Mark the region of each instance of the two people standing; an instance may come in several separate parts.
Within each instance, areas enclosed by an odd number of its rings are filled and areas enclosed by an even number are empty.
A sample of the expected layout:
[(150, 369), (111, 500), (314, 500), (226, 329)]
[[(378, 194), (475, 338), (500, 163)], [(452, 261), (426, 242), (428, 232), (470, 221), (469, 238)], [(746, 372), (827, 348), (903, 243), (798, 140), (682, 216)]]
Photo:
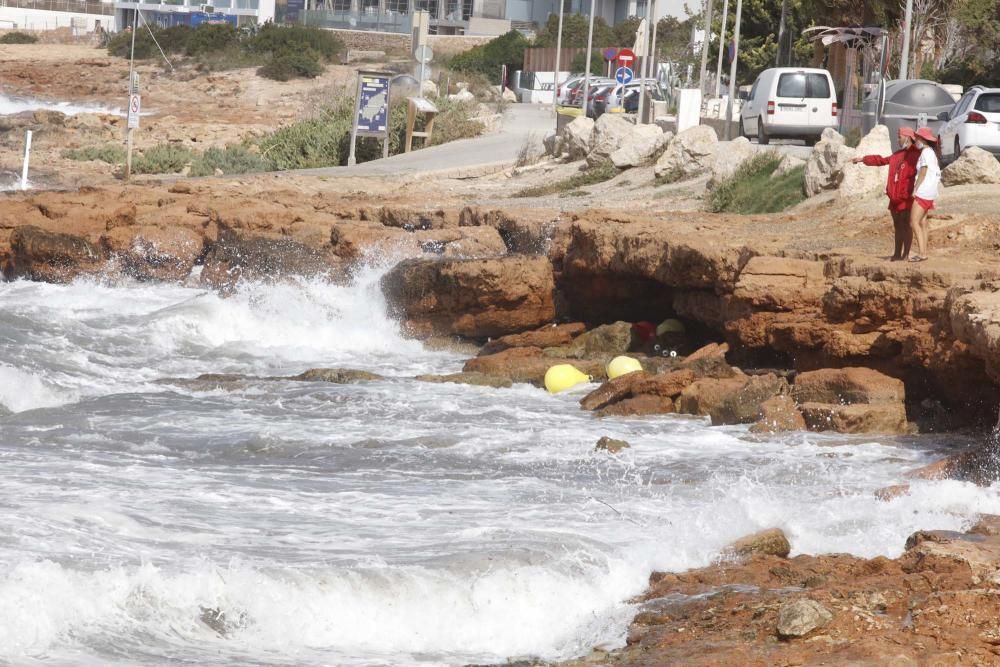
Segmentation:
[[(898, 141), (900, 149), (888, 157), (870, 155), (853, 159), (853, 163), (862, 163), (868, 166), (889, 166), (886, 191), (894, 227), (894, 252), (890, 261), (903, 261), (920, 262), (926, 259), (928, 236), (927, 214), (931, 210), (938, 195), (940, 179), (940, 151), (938, 139), (928, 127), (915, 131), (908, 127), (901, 127), (898, 132)], [(911, 257), (910, 251), (915, 238), (919, 252)]]

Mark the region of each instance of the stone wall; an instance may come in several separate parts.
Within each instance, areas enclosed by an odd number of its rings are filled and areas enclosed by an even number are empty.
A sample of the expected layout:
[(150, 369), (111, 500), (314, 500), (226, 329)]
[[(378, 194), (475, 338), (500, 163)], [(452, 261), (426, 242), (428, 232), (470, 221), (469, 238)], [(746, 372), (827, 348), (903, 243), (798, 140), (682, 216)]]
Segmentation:
[[(389, 54), (409, 52), (411, 37), (408, 33), (395, 33), (338, 29), (333, 31), (344, 43), (347, 49), (369, 51), (373, 50), (384, 51)], [(437, 57), (452, 55), (465, 51), (475, 46), (489, 41), (492, 37), (480, 36), (446, 35), (430, 35), (429, 44)]]

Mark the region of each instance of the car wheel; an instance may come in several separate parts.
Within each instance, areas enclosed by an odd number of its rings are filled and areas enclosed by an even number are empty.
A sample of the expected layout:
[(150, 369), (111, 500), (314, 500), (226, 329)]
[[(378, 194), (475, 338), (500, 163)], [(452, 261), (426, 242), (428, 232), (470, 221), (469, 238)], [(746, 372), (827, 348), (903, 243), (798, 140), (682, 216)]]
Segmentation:
[(961, 156), (962, 148), (959, 140), (956, 136), (954, 147), (953, 159), (956, 160)]
[(765, 126), (763, 122), (758, 119), (757, 138), (758, 144), (763, 145), (768, 145), (770, 141), (770, 137), (767, 134)]
[(814, 147), (818, 141), (818, 138), (814, 136), (806, 136), (808, 137), (803, 137), (803, 141), (807, 147)]

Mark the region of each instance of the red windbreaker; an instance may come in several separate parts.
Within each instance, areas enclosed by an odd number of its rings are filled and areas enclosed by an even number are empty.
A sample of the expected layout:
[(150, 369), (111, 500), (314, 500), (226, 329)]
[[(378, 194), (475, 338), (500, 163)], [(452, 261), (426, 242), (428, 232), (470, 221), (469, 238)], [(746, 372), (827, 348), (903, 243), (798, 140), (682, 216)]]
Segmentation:
[(892, 203), (903, 202), (912, 198), (913, 188), (917, 172), (916, 167), (920, 154), (919, 150), (911, 148), (897, 151), (887, 158), (875, 155), (871, 155), (863, 157), (863, 163), (868, 166), (889, 166), (886, 193)]

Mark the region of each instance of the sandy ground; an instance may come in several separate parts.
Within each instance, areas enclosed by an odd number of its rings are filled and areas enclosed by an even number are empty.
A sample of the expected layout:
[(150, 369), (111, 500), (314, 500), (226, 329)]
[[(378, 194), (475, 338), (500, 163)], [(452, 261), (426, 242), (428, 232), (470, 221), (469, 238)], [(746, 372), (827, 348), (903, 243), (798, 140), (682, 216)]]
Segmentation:
[[(144, 117), (134, 140), (138, 149), (166, 142), (179, 143), (198, 150), (237, 142), (254, 133), (262, 133), (311, 114), (344, 93), (353, 80), (355, 69), (338, 65), (328, 66), (326, 72), (316, 79), (278, 82), (258, 77), (253, 68), (205, 74), (179, 57), (171, 67), (161, 60), (146, 61), (138, 65)], [(91, 44), (0, 45), (0, 94), (49, 102), (96, 106), (108, 113), (89, 114), (66, 120), (67, 132), (57, 120), (44, 123), (33, 142), (32, 172), (48, 182), (104, 184), (112, 178), (112, 166), (97, 162), (75, 162), (60, 157), (63, 149), (112, 143), (124, 145), (125, 123), (117, 114), (127, 105), (128, 63)], [(5, 127), (5, 139), (0, 147), (0, 170), (19, 171), (24, 134)]]

